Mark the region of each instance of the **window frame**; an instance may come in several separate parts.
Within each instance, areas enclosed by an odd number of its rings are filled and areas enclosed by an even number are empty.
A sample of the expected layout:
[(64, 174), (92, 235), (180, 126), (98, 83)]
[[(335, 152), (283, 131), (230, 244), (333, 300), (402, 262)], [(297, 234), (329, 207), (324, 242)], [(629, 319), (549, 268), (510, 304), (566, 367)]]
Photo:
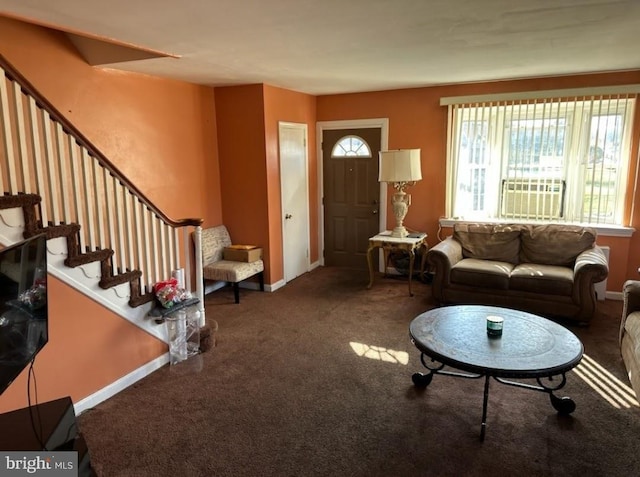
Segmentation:
[[(615, 179), (617, 186), (613, 218), (604, 220), (616, 221), (616, 224), (592, 222), (588, 224), (598, 229), (611, 230), (615, 234), (627, 235), (627, 226), (624, 221), (627, 216), (624, 209), (627, 194), (632, 193), (625, 178), (632, 167), (633, 158), (630, 149), (636, 98), (640, 85), (626, 85), (617, 87), (583, 88), (568, 90), (556, 90), (489, 95), (441, 98), (440, 104), (448, 107), (446, 183), (445, 216), (440, 222), (442, 226), (460, 220), (481, 220), (487, 222), (547, 223), (553, 221), (565, 223), (584, 223), (576, 219), (585, 219), (581, 208), (581, 215), (567, 218), (561, 217), (532, 220), (522, 217), (501, 218), (501, 192), (496, 192), (494, 197), (488, 200), (494, 213), (488, 213), (486, 207), (482, 214), (467, 216), (463, 219), (454, 215), (454, 196), (461, 181), (456, 182), (461, 164), (454, 164), (452, 159), (460, 145), (454, 141), (465, 117), (469, 122), (475, 120), (467, 115), (454, 116), (454, 106), (467, 105), (479, 108), (491, 108), (491, 103), (496, 105), (495, 111), (479, 118), (487, 123), (487, 129), (495, 128), (500, 131), (490, 131), (487, 135), (490, 151), (500, 150), (501, 155), (506, 152), (499, 147), (509, 149), (511, 139), (505, 129), (509, 120), (519, 120), (513, 112), (526, 106), (516, 106), (510, 111), (497, 107), (499, 103), (542, 100), (553, 101), (552, 107), (566, 110), (558, 118), (564, 118), (566, 135), (586, 134), (587, 141), (564, 141), (564, 147), (582, 148), (587, 158), (591, 139), (590, 132), (594, 121), (598, 121), (597, 117), (611, 117), (622, 113), (625, 130), (621, 135), (623, 144), (621, 150), (625, 148), (627, 152), (616, 169)], [(578, 170), (584, 178), (591, 171), (597, 172), (580, 159), (574, 150), (572, 154), (563, 153), (563, 157), (571, 160), (573, 164), (563, 163), (563, 172), (560, 179), (568, 182), (564, 200), (568, 202), (565, 207), (564, 217), (573, 200), (576, 205), (583, 200), (584, 193), (579, 193), (580, 199), (573, 198), (580, 187)], [(485, 188), (492, 190), (495, 184), (497, 191), (508, 174), (509, 164), (508, 155), (504, 155), (497, 161), (489, 160), (485, 170), (498, 168), (496, 184), (488, 182)], [(610, 109), (586, 109), (587, 104), (579, 99), (590, 101), (598, 96), (612, 97), (616, 100), (615, 95), (622, 95), (621, 103), (631, 100), (631, 107), (616, 104)], [(538, 112), (534, 109), (530, 114), (526, 113), (522, 116), (524, 121), (534, 121), (539, 117), (542, 121), (542, 129), (545, 121), (552, 117), (542, 111)], [(580, 117), (584, 120), (575, 120), (574, 112), (568, 109), (575, 108), (580, 110)], [(536, 134), (541, 134), (532, 126), (532, 138)], [(568, 106), (560, 104), (562, 98), (569, 102)], [(536, 177), (534, 183), (544, 179)], [(599, 173), (604, 174), (604, 165)], [(495, 118), (501, 114), (501, 118)]]

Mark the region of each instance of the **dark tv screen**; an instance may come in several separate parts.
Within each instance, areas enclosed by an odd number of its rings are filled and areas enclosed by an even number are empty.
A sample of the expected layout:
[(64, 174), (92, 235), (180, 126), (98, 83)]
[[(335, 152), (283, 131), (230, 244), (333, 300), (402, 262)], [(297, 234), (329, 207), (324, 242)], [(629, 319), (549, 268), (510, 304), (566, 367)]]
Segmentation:
[(46, 239), (44, 235), (40, 235), (0, 250), (0, 394), (3, 393), (48, 341), (47, 271)]

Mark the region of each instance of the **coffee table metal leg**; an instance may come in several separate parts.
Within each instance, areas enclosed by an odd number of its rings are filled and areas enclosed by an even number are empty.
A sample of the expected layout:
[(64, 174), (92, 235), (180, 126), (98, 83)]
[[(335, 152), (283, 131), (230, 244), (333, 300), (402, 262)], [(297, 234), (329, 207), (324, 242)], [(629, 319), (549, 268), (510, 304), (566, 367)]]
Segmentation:
[(490, 376), (486, 374), (485, 379), (484, 391), (483, 408), (483, 413), (482, 417), (481, 430), (480, 438), (483, 442), (484, 440), (486, 428), (487, 411), (489, 391), (489, 386)]
[[(517, 382), (512, 381), (497, 377), (493, 378), (497, 381), (503, 384), (543, 392), (549, 394), (550, 401), (555, 410), (561, 414), (568, 415), (574, 412), (576, 408), (576, 403), (569, 397), (559, 397), (554, 395), (553, 393), (563, 388), (566, 383), (566, 376), (564, 372), (559, 375), (547, 377), (548, 382), (543, 381), (543, 378), (536, 378), (538, 386), (525, 383)], [(554, 380), (552, 379), (560, 377), (560, 382), (550, 383)]]

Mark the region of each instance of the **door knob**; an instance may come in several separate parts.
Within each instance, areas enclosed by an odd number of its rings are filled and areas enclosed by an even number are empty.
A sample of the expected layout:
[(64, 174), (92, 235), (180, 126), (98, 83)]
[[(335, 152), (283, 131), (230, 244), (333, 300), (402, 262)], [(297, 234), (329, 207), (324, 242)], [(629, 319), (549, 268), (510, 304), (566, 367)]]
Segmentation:
[(286, 214), (285, 217), (285, 219), (289, 219), (293, 217), (292, 216), (291, 214)]
[(374, 215), (376, 215), (378, 212), (378, 210), (373, 210), (372, 213)]

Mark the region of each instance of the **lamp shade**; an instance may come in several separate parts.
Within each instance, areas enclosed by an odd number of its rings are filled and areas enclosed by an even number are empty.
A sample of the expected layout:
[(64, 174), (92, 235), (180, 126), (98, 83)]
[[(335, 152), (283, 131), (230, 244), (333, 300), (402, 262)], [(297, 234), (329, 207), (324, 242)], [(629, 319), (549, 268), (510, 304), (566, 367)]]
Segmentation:
[(407, 149), (403, 150), (380, 151), (379, 156), (379, 182), (407, 182), (422, 180), (421, 172), (420, 149)]

